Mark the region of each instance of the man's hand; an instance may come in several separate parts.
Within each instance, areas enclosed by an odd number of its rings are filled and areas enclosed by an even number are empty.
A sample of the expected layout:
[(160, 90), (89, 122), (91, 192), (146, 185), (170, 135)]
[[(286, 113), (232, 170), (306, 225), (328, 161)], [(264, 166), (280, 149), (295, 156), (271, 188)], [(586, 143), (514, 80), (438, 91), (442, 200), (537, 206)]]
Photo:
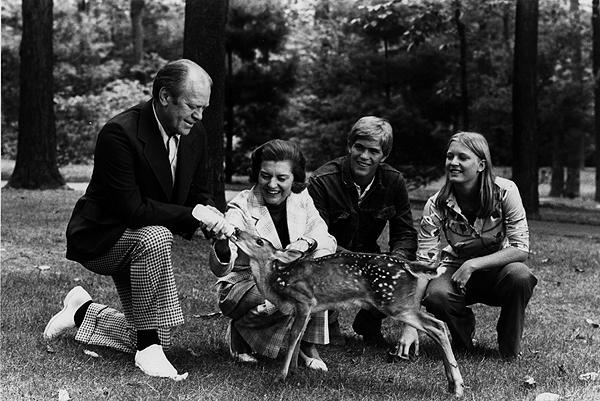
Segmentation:
[(398, 354), (401, 358), (405, 359), (409, 359), (409, 354), (411, 346), (414, 344), (414, 352), (415, 356), (419, 356), (419, 336), (417, 330), (413, 327), (405, 323), (399, 340), (399, 347)]
[(194, 208), (192, 212), (193, 217), (197, 219), (202, 225), (203, 223), (205, 229), (210, 232), (213, 237), (220, 239), (231, 236), (235, 230), (234, 226), (227, 222), (219, 210), (211, 206), (197, 204)]

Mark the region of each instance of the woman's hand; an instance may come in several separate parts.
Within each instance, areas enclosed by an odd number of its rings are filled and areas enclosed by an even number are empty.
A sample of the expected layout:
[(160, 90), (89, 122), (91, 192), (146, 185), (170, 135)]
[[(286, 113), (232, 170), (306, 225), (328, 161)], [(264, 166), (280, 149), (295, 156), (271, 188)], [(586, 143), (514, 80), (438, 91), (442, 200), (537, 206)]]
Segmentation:
[(277, 311), (278, 310), (276, 306), (266, 299), (263, 304), (258, 305), (256, 308), (256, 312), (259, 314), (267, 315), (271, 315)]
[(465, 293), (466, 285), (472, 274), (476, 269), (475, 265), (473, 264), (472, 260), (468, 260), (463, 263), (460, 267), (452, 276), (451, 280), (462, 293)]
[(308, 240), (304, 238), (301, 238), (291, 243), (284, 249), (289, 250), (297, 250), (301, 252), (305, 252), (309, 250), (310, 249), (314, 242), (312, 243)]
[(399, 340), (399, 345), (398, 356), (404, 359), (409, 359), (409, 354), (411, 346), (414, 344), (414, 352), (415, 356), (419, 356), (419, 336), (417, 330), (413, 327), (405, 323)]
[(214, 246), (215, 252), (218, 258), (221, 263), (228, 263), (231, 257), (231, 252), (229, 246), (229, 241), (226, 239), (218, 239), (214, 241)]

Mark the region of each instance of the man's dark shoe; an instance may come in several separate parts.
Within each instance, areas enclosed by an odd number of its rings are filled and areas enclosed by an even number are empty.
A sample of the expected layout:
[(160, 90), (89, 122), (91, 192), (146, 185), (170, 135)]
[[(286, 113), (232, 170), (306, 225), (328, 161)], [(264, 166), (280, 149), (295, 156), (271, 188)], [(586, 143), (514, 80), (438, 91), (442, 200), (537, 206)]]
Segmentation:
[(386, 349), (390, 347), (390, 345), (384, 337), (381, 332), (379, 332), (375, 333), (361, 334), (363, 338), (363, 343), (364, 341), (365, 345), (370, 346), (381, 348), (386, 348)]
[(473, 352), (474, 348), (474, 346), (477, 342), (476, 338), (475, 340), (475, 335), (476, 331), (474, 327), (472, 333), (471, 331), (470, 341), (467, 345), (459, 341), (456, 341), (452, 338), (451, 345), (454, 353), (459, 354), (465, 354)]
[(366, 345), (387, 348), (391, 345), (386, 341), (381, 332), (382, 319), (379, 315), (386, 316), (377, 311), (373, 311), (362, 309), (357, 313), (352, 326), (354, 331), (363, 337), (363, 340)]

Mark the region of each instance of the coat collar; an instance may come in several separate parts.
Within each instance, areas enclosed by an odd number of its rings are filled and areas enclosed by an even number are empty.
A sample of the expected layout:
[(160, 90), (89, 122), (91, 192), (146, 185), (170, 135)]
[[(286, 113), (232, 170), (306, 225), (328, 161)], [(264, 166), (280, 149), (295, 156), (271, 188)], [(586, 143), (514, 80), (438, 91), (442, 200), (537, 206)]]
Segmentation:
[(137, 135), (137, 138), (144, 143), (144, 155), (161, 186), (166, 198), (170, 200), (173, 196), (176, 201), (185, 201), (190, 183), (193, 176), (193, 169), (194, 165), (191, 161), (195, 157), (194, 152), (196, 139), (198, 128), (194, 127), (189, 135), (181, 135), (178, 150), (178, 157), (176, 177), (176, 187), (173, 186), (173, 181), (166, 148), (161, 136), (152, 106), (152, 99), (142, 105), (140, 113)]
[[(248, 207), (250, 216), (253, 218), (257, 234), (264, 238), (268, 239), (272, 244), (278, 248), (283, 248), (273, 221), (258, 187), (255, 185), (251, 190), (248, 199)], [(304, 233), (306, 224), (306, 210), (301, 204), (301, 198), (299, 194), (291, 193), (286, 200), (286, 213), (287, 223), (290, 241), (293, 242), (300, 238)]]
[(170, 167), (165, 147), (154, 115), (151, 99), (142, 106), (139, 120), (137, 136), (140, 141), (144, 143), (144, 155), (147, 161), (158, 180), (163, 191), (167, 199), (170, 199), (173, 185)]

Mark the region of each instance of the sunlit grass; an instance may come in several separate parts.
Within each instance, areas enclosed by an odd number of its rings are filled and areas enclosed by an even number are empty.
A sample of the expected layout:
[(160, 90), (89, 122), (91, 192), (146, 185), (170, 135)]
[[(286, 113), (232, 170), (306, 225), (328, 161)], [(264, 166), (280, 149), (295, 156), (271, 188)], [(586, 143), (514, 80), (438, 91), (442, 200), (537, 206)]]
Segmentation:
[[(188, 380), (179, 383), (146, 377), (135, 367), (131, 356), (101, 348), (91, 348), (102, 357), (93, 358), (83, 353), (86, 347), (75, 342), (71, 334), (52, 343), (53, 353), (48, 352), (41, 334), (48, 319), (57, 311), (66, 292), (75, 285), (82, 285), (100, 302), (118, 307), (118, 299), (111, 279), (90, 273), (76, 263), (65, 260), (65, 228), (73, 206), (80, 193), (73, 191), (26, 191), (2, 190), (1, 251), (1, 399), (56, 400), (60, 389), (66, 389), (74, 400), (320, 400), (450, 400), (439, 352), (429, 339), (423, 339), (422, 354), (415, 362), (388, 364), (382, 350), (364, 349), (349, 327), (357, 308), (342, 311), (342, 329), (349, 339), (345, 347), (322, 347), (320, 351), (330, 370), (326, 375), (301, 369), (284, 384), (273, 383), (278, 362), (263, 359), (257, 366), (242, 366), (230, 361), (224, 340), (227, 319), (220, 317), (205, 319), (198, 316), (217, 310), (213, 277), (207, 267), (207, 242), (199, 238), (189, 241), (177, 239), (174, 246), (174, 263), (186, 324), (178, 329), (169, 357), (179, 369), (190, 373)], [(558, 232), (543, 235), (532, 232), (533, 254), (528, 262), (540, 280), (527, 313), (527, 322), (522, 358), (514, 363), (504, 363), (496, 357), (495, 321), (499, 311), (488, 307), (476, 306), (478, 347), (474, 354), (457, 356), (466, 385), (465, 400), (533, 400), (540, 392), (553, 392), (572, 400), (600, 400), (600, 382), (588, 383), (577, 380), (580, 373), (600, 370), (600, 330), (586, 323), (585, 318), (600, 321), (600, 235), (564, 237)], [(386, 319), (383, 333), (392, 340), (398, 337), (399, 325)], [(533, 376), (538, 386), (530, 390), (523, 385), (524, 376)], [(40, 271), (38, 265), (50, 265), (50, 270)]]

